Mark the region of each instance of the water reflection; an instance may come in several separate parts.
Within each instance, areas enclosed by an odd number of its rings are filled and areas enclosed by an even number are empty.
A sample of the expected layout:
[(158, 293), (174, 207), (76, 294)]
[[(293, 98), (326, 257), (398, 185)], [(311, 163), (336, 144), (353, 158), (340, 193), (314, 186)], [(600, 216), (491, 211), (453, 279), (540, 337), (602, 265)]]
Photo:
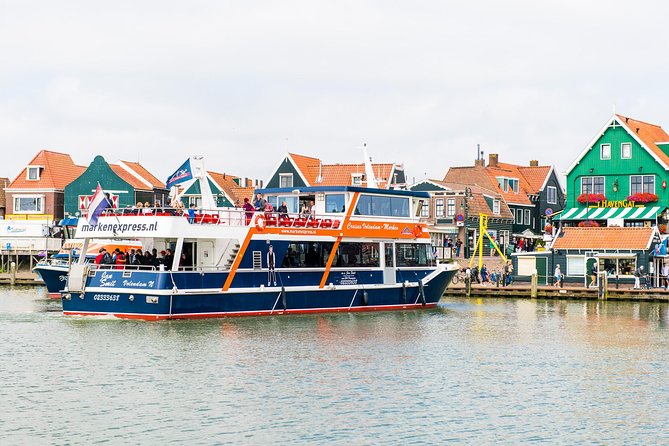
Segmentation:
[(669, 402), (665, 359), (669, 354), (667, 303), (643, 303), (516, 300), (448, 300), (432, 311), (355, 314), (338, 314), (156, 322), (123, 321), (112, 318), (63, 317), (39, 289), (0, 289), (0, 395), (4, 444), (90, 443), (103, 438), (111, 443), (266, 444), (442, 444), (449, 442), (476, 444), (541, 442), (551, 444), (597, 443), (616, 444), (666, 443)]

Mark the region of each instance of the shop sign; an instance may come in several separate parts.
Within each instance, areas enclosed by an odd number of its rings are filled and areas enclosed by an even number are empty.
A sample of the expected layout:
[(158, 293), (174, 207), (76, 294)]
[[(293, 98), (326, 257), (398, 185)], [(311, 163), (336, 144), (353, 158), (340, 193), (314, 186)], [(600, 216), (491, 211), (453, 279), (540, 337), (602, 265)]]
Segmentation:
[(596, 207), (601, 208), (630, 208), (635, 207), (636, 204), (635, 201), (625, 200), (614, 201), (608, 200), (603, 200), (598, 202)]

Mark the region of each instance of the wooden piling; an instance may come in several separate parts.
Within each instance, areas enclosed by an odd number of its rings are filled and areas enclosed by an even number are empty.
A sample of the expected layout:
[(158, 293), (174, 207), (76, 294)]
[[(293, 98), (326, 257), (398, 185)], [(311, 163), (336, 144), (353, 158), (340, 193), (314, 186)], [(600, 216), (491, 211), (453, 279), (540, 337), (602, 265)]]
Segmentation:
[(538, 295), (538, 274), (536, 270), (534, 270), (531, 277), (531, 298), (536, 299)]
[(15, 262), (11, 262), (10, 267), (10, 284), (13, 285), (16, 283), (16, 273), (17, 271), (16, 264)]

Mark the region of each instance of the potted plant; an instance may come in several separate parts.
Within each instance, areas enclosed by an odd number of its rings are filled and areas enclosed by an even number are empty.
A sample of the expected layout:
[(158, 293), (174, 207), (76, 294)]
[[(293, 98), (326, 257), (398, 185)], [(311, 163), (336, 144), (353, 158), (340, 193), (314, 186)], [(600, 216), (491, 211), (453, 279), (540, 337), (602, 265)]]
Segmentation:
[(600, 226), (598, 222), (593, 220), (586, 220), (578, 223), (578, 227), (598, 227)]
[(658, 201), (658, 195), (651, 193), (644, 192), (646, 193), (636, 193), (629, 196), (627, 198), (628, 201), (633, 201), (636, 203), (652, 203)]
[(583, 193), (577, 197), (577, 201), (582, 204), (597, 204), (603, 201), (607, 200), (605, 195), (603, 194), (591, 194)]

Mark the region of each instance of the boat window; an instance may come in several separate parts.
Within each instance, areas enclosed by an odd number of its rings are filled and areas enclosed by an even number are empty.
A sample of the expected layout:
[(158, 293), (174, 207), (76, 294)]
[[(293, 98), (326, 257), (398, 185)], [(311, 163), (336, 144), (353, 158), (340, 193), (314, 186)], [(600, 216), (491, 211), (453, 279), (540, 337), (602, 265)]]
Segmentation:
[(326, 194), (325, 199), (325, 213), (341, 213), (345, 212), (345, 194)]
[(281, 262), (281, 268), (319, 267), (324, 267), (333, 248), (334, 242), (290, 242)]
[(409, 197), (395, 197), (368, 195), (362, 194), (359, 198), (355, 211), (355, 215), (389, 216), (396, 217), (409, 217)]
[(268, 195), (266, 199), (272, 205), (275, 210), (285, 201), (286, 203), (288, 213), (299, 213), (298, 202), (298, 197), (291, 195)]
[(407, 243), (396, 243), (396, 267), (430, 266), (433, 264), (431, 248), (429, 244)]
[(380, 258), (379, 243), (342, 242), (339, 246), (336, 261), (334, 265), (338, 267), (380, 267)]

